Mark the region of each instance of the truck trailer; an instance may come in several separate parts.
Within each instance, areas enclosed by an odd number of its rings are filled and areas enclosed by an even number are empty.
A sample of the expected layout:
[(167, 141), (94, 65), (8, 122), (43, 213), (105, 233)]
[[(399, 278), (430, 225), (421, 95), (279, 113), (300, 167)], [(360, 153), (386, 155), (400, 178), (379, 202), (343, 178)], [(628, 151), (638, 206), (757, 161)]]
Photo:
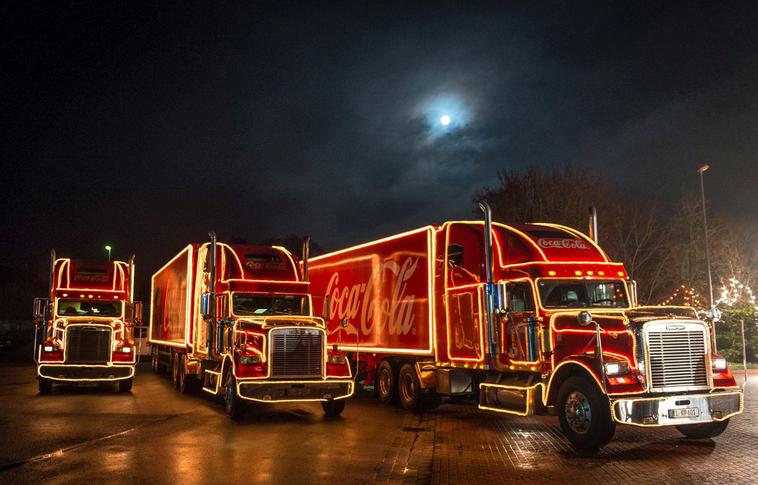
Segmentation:
[(346, 352), (359, 381), (373, 386), (381, 402), (399, 401), (406, 409), (421, 410), (437, 407), (442, 396), (475, 398), (482, 409), (518, 415), (557, 414), (563, 432), (577, 448), (598, 448), (612, 439), (617, 423), (647, 427), (675, 425), (686, 437), (718, 436), (725, 429), (731, 417), (743, 411), (743, 396), (724, 358), (714, 353), (711, 326), (688, 307), (641, 307), (636, 305), (636, 284), (628, 279), (623, 263), (613, 262), (594, 240), (569, 227), (545, 223), (511, 226), (492, 222), (487, 204), (483, 221), (455, 221), (420, 228), (313, 258), (310, 265), (311, 291), (314, 296), (315, 313), (325, 315), (329, 346)]
[(198, 384), (205, 393), (222, 397), (228, 414), (235, 419), (241, 415), (248, 400), (266, 403), (320, 401), (326, 415), (339, 415), (344, 409), (345, 399), (353, 394), (353, 379), (344, 353), (328, 347), (323, 318), (313, 317), (306, 263), (301, 275), (296, 259), (286, 248), (275, 246), (232, 245), (216, 241), (215, 233), (210, 232), (210, 242), (189, 244), (152, 276), (149, 336), (153, 371), (170, 370), (171, 382), (184, 394)]
[(131, 391), (136, 362), (133, 327), (141, 321), (142, 303), (133, 301), (134, 265), (134, 256), (129, 261), (95, 262), (64, 258), (56, 258), (55, 251), (51, 251), (50, 280), (49, 297), (36, 299), (34, 305), (35, 340), (34, 353), (40, 394), (52, 393), (54, 383), (83, 383), (116, 382), (121, 393)]

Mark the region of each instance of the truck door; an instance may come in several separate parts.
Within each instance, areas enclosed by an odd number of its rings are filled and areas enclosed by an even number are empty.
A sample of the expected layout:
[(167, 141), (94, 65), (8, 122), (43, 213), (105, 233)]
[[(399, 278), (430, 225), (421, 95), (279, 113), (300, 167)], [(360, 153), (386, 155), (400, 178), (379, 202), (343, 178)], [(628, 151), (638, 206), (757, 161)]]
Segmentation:
[(507, 304), (508, 311), (505, 320), (505, 333), (506, 351), (512, 363), (532, 364), (539, 361), (539, 329), (536, 320), (535, 301), (532, 286), (527, 280), (520, 282), (510, 282), (506, 284)]

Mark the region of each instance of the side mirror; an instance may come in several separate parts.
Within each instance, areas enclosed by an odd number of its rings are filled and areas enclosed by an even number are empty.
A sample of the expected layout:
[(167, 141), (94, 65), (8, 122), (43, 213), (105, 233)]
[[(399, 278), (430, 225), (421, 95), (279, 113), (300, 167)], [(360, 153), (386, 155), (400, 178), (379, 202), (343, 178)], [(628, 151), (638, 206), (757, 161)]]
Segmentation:
[(630, 305), (633, 309), (638, 306), (637, 283), (635, 280), (627, 280), (627, 286), (629, 290), (629, 295)]
[(46, 319), (49, 303), (49, 298), (34, 298), (33, 318), (33, 322), (36, 324), (44, 323)]
[(134, 301), (132, 304), (132, 313), (131, 317), (132, 321), (135, 325), (141, 325), (143, 322), (143, 303), (140, 301)]
[(722, 314), (722, 312), (715, 306), (708, 310), (707, 315), (710, 320), (714, 323), (720, 321)]
[(201, 296), (200, 306), (201, 314), (204, 320), (208, 320), (212, 318), (212, 307), (211, 309), (212, 302), (212, 298), (210, 293), (203, 293)]
[(324, 297), (323, 310), (322, 315), (325, 322), (328, 322), (330, 319), (330, 299), (328, 296)]
[(588, 311), (584, 310), (577, 315), (577, 320), (579, 325), (582, 326), (588, 326), (593, 320), (592, 314)]

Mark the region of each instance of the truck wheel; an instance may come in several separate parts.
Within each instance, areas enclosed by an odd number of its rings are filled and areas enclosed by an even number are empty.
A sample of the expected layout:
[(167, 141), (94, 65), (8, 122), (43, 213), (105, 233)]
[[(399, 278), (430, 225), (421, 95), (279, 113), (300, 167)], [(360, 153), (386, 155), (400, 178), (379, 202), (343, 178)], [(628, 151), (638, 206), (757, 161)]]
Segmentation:
[(50, 380), (42, 378), (38, 378), (38, 386), (39, 394), (44, 395), (48, 395), (52, 393), (53, 388), (53, 384)]
[(725, 431), (729, 423), (729, 419), (721, 421), (717, 421), (706, 423), (683, 425), (677, 425), (676, 429), (688, 438), (697, 439), (712, 438), (720, 435)]
[(230, 370), (225, 381), (223, 396), (224, 404), (226, 413), (231, 419), (236, 420), (240, 419), (244, 413), (245, 404), (242, 399), (238, 396), (237, 392), (236, 379)]
[(425, 407), (424, 396), (420, 387), (420, 383), (414, 365), (407, 363), (400, 368), (397, 385), (400, 403), (405, 409), (417, 412), (423, 411)]
[(171, 377), (170, 381), (173, 387), (178, 389), (179, 379), (179, 366), (180, 354), (176, 353), (172, 353), (171, 362)]
[(424, 397), (424, 406), (425, 410), (432, 410), (437, 408), (442, 402), (442, 395), (438, 393), (433, 389), (426, 390)]
[(580, 376), (573, 376), (566, 380), (561, 387), (559, 394), (559, 420), (563, 433), (576, 448), (583, 449), (597, 449), (608, 443), (612, 438), (615, 432), (615, 423), (611, 418), (609, 401), (596, 385), (586, 377)]
[(341, 399), (337, 400), (331, 399), (333, 400), (322, 401), (321, 404), (324, 412), (326, 416), (330, 417), (339, 416), (343, 412), (346, 403), (346, 399)]
[(151, 367), (153, 372), (157, 374), (161, 373), (160, 372), (159, 354), (157, 346), (154, 346), (151, 352)]
[(178, 387), (179, 391), (183, 394), (191, 393), (193, 391), (195, 382), (194, 376), (187, 374), (187, 362), (186, 355), (182, 355), (180, 358), (179, 369), (178, 383)]
[(376, 383), (377, 395), (381, 402), (385, 403), (396, 402), (397, 400), (397, 374), (396, 367), (386, 360), (383, 360), (377, 368), (376, 375)]
[(131, 392), (133, 383), (133, 378), (130, 378), (125, 380), (121, 380), (118, 382), (118, 386), (119, 392), (124, 393)]

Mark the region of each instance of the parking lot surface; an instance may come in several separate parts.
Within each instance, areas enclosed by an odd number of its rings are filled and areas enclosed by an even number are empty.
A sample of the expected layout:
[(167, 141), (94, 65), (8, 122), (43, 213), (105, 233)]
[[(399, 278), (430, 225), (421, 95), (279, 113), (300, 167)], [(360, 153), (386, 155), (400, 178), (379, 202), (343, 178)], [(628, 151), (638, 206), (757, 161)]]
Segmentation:
[(480, 411), (471, 403), (445, 403), (433, 412), (417, 415), (375, 401), (369, 392), (350, 399), (342, 418), (325, 419), (318, 403), (252, 407), (241, 422), (229, 421), (220, 403), (205, 394), (182, 395), (172, 388), (165, 377), (153, 375), (147, 367), (139, 367), (132, 394), (120, 394), (109, 388), (56, 388), (53, 396), (38, 396), (32, 365), (2, 364), (0, 375), (0, 483), (46, 483), (50, 484), (129, 483), (499, 483), (506, 481), (580, 483), (755, 483), (758, 471), (758, 373), (751, 374), (747, 390), (745, 414), (733, 418), (725, 434), (712, 440), (688, 440), (670, 428), (648, 429), (619, 426), (614, 441), (596, 453), (575, 452), (561, 434), (555, 417), (524, 418)]

